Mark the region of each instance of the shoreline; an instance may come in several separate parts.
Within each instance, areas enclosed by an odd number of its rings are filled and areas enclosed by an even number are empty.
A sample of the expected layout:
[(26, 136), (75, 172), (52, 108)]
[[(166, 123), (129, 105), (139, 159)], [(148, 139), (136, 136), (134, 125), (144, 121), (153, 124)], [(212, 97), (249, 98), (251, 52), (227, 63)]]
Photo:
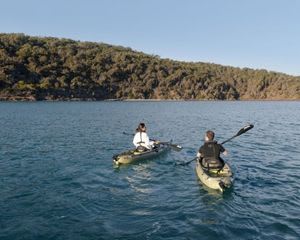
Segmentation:
[(251, 102), (258, 101), (267, 102), (265, 101), (278, 102), (282, 101), (295, 102), (300, 101), (300, 99), (243, 99), (231, 100), (223, 99), (225, 100), (213, 99), (102, 99), (86, 98), (56, 99), (37, 99), (33, 97), (0, 97), (0, 102)]

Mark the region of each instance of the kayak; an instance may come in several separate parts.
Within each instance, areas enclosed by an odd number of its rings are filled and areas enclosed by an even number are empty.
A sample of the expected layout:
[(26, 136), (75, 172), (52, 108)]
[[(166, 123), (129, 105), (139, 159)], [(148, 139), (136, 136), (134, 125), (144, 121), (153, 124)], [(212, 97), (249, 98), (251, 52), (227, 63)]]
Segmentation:
[(127, 164), (135, 162), (139, 160), (143, 160), (153, 158), (167, 151), (171, 148), (171, 142), (167, 142), (163, 143), (156, 144), (154, 148), (150, 150), (142, 151), (142, 152), (135, 149), (130, 150), (119, 154), (114, 156), (113, 157), (113, 162), (118, 165), (121, 164)]
[(196, 172), (198, 177), (203, 184), (212, 189), (219, 190), (223, 193), (226, 189), (230, 188), (233, 182), (233, 175), (229, 165), (226, 162), (224, 166), (220, 171), (216, 170), (209, 171), (200, 164), (198, 159), (197, 158), (196, 168)]

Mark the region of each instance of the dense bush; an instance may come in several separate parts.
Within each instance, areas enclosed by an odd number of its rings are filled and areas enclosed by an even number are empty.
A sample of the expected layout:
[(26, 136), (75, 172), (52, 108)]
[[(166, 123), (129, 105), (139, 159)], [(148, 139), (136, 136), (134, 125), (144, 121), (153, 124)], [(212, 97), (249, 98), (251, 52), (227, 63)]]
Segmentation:
[(191, 63), (175, 61), (134, 51), (128, 48), (99, 43), (81, 42), (65, 39), (32, 37), (21, 34), (0, 34), (0, 99), (34, 99), (38, 100), (51, 99), (92, 99), (96, 100), (113, 99), (209, 99), (229, 100), (242, 99), (300, 99), (300, 77), (295, 77), (284, 74), (259, 70), (243, 69), (206, 63)]

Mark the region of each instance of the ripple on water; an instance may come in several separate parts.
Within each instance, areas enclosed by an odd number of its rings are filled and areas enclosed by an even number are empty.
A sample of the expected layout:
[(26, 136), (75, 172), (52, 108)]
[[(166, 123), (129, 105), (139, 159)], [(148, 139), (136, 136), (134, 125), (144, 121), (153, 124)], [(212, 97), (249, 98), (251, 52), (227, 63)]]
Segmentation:
[[(0, 103), (1, 138), (0, 143), (0, 239), (7, 239), (265, 239), (300, 239), (300, 191), (299, 134), (295, 129), (300, 126), (298, 122), (300, 110), (298, 102), (113, 102), (88, 102), (66, 103)], [(186, 166), (178, 166), (174, 163), (192, 160), (203, 141), (203, 135), (208, 128), (216, 131), (216, 138), (221, 142), (232, 136), (247, 122), (256, 123), (252, 130), (225, 144), (231, 155), (224, 158), (231, 166), (235, 175), (234, 186), (224, 194), (208, 189), (199, 182), (196, 175), (194, 162)], [(149, 135), (154, 138), (166, 140), (171, 139), (185, 148), (180, 152), (172, 151), (156, 159), (114, 168), (112, 164), (112, 156), (131, 147), (132, 136), (125, 136), (122, 132), (133, 132), (139, 121), (145, 121), (148, 126)]]

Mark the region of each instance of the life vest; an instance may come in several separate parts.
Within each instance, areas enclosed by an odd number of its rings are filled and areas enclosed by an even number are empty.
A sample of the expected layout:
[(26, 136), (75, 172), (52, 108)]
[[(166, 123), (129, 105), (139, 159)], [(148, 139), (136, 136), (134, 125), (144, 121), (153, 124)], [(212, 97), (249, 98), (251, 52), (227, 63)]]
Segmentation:
[(142, 139), (142, 132), (140, 132), (140, 141), (136, 143), (139, 144), (141, 147), (143, 142), (144, 143), (145, 143)]
[(145, 143), (142, 138), (142, 132), (140, 132), (140, 141), (136, 143), (140, 145), (136, 148), (139, 152), (142, 152), (148, 150), (145, 146), (141, 145), (144, 143), (145, 145)]
[(208, 141), (210, 142), (205, 142), (203, 146), (200, 149), (201, 155), (202, 157), (201, 164), (204, 168), (213, 169), (219, 169), (223, 167), (224, 166), (224, 162), (223, 159), (220, 158), (220, 154), (221, 152), (224, 148), (219, 144), (215, 141)]

